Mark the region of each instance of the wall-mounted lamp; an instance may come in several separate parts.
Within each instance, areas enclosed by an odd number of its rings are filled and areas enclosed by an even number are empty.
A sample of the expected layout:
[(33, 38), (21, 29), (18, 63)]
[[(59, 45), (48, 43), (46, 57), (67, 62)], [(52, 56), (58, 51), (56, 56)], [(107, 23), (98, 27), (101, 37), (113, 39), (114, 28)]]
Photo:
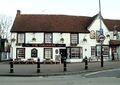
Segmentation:
[(60, 42), (64, 43), (64, 38), (62, 38), (61, 37)]
[(87, 42), (87, 39), (85, 38), (82, 39), (84, 40), (82, 41)]

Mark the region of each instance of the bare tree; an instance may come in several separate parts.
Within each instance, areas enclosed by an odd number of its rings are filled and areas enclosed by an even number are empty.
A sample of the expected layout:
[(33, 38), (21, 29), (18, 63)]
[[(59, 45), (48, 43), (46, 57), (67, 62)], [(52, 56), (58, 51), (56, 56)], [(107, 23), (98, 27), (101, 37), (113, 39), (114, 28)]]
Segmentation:
[(0, 15), (0, 36), (3, 38), (9, 38), (10, 36), (10, 28), (12, 24), (12, 17), (4, 15)]

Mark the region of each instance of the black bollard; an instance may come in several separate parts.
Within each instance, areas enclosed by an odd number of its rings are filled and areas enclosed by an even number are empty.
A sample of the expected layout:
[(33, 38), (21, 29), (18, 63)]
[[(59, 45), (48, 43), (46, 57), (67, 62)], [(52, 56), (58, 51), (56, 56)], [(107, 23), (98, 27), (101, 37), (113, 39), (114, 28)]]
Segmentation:
[(40, 73), (40, 59), (38, 57), (37, 64), (37, 73)]
[(13, 73), (14, 71), (13, 63), (13, 59), (11, 59), (10, 62), (10, 73)]
[(64, 72), (68, 71), (67, 70), (67, 67), (66, 58), (65, 56), (63, 61), (64, 61), (63, 65), (64, 63)]
[(88, 61), (86, 56), (85, 58), (85, 70), (89, 69), (88, 68)]

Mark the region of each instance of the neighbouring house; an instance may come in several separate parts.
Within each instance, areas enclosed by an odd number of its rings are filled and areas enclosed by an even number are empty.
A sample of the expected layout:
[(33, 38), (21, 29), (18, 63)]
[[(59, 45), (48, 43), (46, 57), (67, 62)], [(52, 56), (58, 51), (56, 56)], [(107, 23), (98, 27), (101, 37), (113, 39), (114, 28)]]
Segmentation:
[(0, 37), (0, 61), (3, 61), (10, 60), (10, 45), (8, 45), (8, 40), (6, 39), (4, 39)]
[[(67, 57), (67, 62), (80, 62), (86, 57), (87, 57), (92, 60), (99, 60), (101, 57), (101, 46), (99, 38), (100, 32), (100, 21), (99, 14), (96, 15), (92, 17), (84, 16), (80, 16), (60, 15), (47, 15), (40, 14), (42, 15), (36, 14), (21, 14), (20, 10), (17, 10), (17, 12), (13, 25), (11, 29), (11, 42), (12, 40), (11, 47), (11, 58), (15, 59), (18, 58), (27, 59), (31, 58), (35, 59), (40, 58), (41, 63), (42, 62), (47, 59), (51, 60), (56, 63), (56, 59), (61, 59), (62, 61), (63, 57)], [(102, 17), (102, 26), (105, 38), (102, 48), (104, 60), (109, 60), (117, 58), (119, 58), (120, 54), (120, 20), (104, 19)], [(117, 55), (114, 53), (113, 52), (117, 52)], [(113, 55), (118, 57), (112, 57), (114, 56)]]

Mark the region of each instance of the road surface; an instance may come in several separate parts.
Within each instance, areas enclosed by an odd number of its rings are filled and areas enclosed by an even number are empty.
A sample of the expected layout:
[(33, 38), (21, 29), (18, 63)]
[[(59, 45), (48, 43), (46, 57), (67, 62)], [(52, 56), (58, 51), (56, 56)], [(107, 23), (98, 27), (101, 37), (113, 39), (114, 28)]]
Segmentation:
[(61, 76), (57, 76), (41, 77), (43, 76), (35, 77), (2, 77), (1, 75), (0, 80), (0, 85), (120, 85), (120, 69), (116, 69), (116, 70), (96, 72), (84, 74), (76, 75), (71, 75)]

